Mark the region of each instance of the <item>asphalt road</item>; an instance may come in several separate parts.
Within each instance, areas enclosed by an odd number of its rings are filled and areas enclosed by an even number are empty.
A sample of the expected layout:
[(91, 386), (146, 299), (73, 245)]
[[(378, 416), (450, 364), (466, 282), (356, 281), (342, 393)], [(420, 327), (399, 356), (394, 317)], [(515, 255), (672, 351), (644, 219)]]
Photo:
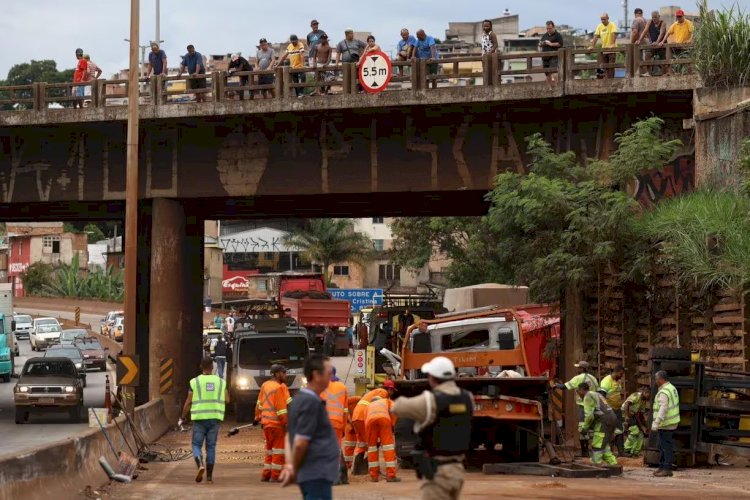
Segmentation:
[[(0, 383), (0, 443), (0, 455), (11, 454), (17, 454), (18, 451), (63, 439), (79, 433), (88, 429), (88, 423), (71, 423), (66, 412), (39, 415), (32, 414), (26, 424), (15, 424), (15, 409), (13, 399), (13, 389), (19, 378), (12, 378), (10, 383)], [(103, 407), (106, 372), (90, 371), (87, 374), (87, 386), (84, 390), (84, 402), (86, 407)], [(31, 353), (29, 340), (19, 340), (20, 356), (16, 357), (15, 368), (19, 374), (25, 361), (37, 353)], [(113, 366), (109, 365), (110, 382), (114, 380)], [(31, 310), (22, 312), (40, 314)]]

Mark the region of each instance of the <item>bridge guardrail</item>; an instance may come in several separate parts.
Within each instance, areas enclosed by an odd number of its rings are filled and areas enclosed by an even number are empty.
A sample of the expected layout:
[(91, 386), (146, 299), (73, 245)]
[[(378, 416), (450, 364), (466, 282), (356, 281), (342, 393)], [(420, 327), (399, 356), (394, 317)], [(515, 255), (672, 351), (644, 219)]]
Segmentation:
[[(557, 75), (557, 86), (572, 80), (601, 78), (605, 74), (611, 78), (622, 70), (625, 78), (637, 78), (645, 74), (654, 74), (659, 67), (664, 78), (677, 73), (691, 72), (694, 62), (689, 56), (690, 44), (666, 44), (661, 47), (629, 44), (612, 48), (566, 48), (549, 52), (524, 52), (450, 56), (435, 60), (393, 61), (394, 74), (387, 92), (410, 91), (425, 91), (459, 84), (467, 86), (504, 86), (511, 77), (514, 85), (522, 85), (540, 75)], [(268, 91), (274, 99), (289, 99), (305, 93), (318, 93), (326, 87), (332, 94), (355, 94), (361, 91), (358, 84), (358, 66), (349, 63), (308, 68), (278, 67), (274, 69), (227, 73), (222, 71), (192, 76), (159, 76), (139, 80), (140, 104), (158, 106), (190, 101), (201, 95), (209, 102), (220, 102), (239, 98), (239, 92), (250, 92), (255, 98)], [(123, 106), (127, 101), (127, 80), (119, 79), (77, 83), (70, 82), (49, 84), (45, 83), (0, 87), (0, 109), (23, 109), (44, 110), (54, 103), (68, 105), (72, 102), (82, 102), (91, 107)], [(83, 97), (76, 89), (85, 88)], [(555, 59), (557, 64), (544, 64)]]

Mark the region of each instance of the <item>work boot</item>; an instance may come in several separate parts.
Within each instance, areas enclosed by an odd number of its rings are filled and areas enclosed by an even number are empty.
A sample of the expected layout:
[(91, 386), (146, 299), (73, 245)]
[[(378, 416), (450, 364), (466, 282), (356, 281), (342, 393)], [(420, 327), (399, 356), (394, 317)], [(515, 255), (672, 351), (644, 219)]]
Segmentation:
[(355, 456), (352, 468), (351, 475), (356, 476), (368, 474), (369, 469), (367, 461), (363, 452)]
[(581, 449), (581, 453), (580, 456), (583, 457), (588, 457), (589, 455), (588, 444), (588, 440), (579, 440), (580, 445)]
[(658, 477), (672, 477), (673, 475), (672, 471), (670, 470), (663, 470), (661, 469), (656, 471), (653, 475), (653, 476)]
[(214, 467), (214, 464), (207, 464), (207, 482), (209, 483), (213, 483), (212, 476), (213, 471)]
[(387, 479), (386, 477), (386, 482), (391, 483), (397, 482), (401, 482), (401, 478), (397, 477), (388, 477)]

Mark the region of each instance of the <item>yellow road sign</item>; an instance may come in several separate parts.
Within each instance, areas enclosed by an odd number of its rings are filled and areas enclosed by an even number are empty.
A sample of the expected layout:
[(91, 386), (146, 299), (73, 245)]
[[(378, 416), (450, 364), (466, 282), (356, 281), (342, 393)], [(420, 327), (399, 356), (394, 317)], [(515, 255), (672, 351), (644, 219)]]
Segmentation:
[(117, 384), (123, 386), (139, 386), (139, 360), (137, 355), (118, 355), (117, 360)]

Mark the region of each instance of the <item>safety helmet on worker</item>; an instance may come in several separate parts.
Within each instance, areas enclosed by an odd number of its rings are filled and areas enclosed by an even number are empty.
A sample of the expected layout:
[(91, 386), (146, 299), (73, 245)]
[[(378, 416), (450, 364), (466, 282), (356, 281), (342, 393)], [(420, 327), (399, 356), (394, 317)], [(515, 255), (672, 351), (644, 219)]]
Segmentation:
[(455, 366), (449, 358), (440, 356), (434, 358), (430, 361), (422, 365), (421, 370), (424, 374), (430, 375), (441, 380), (451, 380), (455, 378), (456, 374)]

